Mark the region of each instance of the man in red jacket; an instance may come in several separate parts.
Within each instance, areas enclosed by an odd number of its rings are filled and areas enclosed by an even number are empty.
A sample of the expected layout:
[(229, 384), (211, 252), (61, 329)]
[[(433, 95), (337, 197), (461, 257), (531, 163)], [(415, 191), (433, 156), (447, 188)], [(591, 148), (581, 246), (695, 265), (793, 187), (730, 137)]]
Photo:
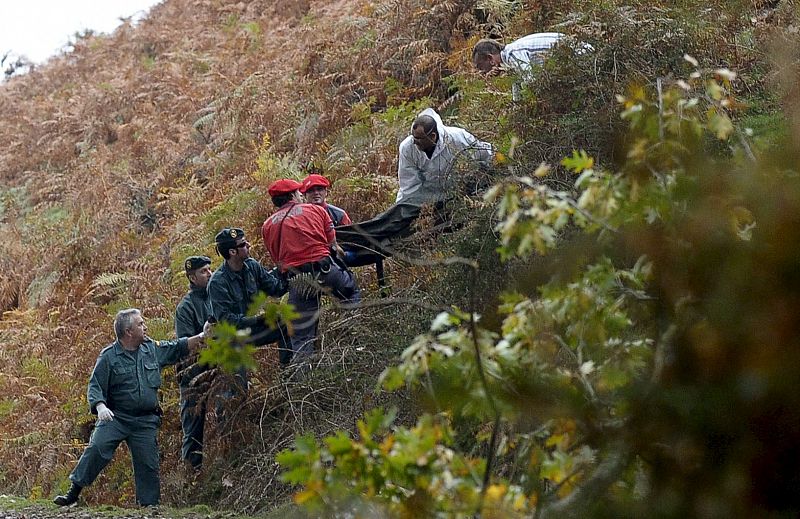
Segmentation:
[(344, 302), (357, 303), (361, 298), (352, 273), (343, 269), (331, 259), (331, 249), (337, 246), (332, 221), (326, 210), (320, 206), (303, 202), (299, 191), (301, 184), (291, 179), (281, 179), (268, 186), (268, 192), (278, 210), (266, 219), (262, 227), (262, 236), (269, 253), (281, 272), (290, 280), (289, 301), (301, 316), (292, 323), (295, 332), (291, 338), (292, 361), (299, 364), (306, 360), (313, 351), (319, 317), (320, 297), (323, 293), (331, 295)]

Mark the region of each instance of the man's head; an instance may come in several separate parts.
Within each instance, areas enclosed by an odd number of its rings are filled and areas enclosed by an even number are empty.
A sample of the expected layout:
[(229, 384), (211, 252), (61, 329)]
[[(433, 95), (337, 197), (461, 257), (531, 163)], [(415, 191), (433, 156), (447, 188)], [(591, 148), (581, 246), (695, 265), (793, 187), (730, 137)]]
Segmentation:
[(239, 260), (243, 261), (250, 257), (249, 249), (250, 245), (246, 239), (244, 231), (240, 228), (225, 228), (218, 233), (215, 237), (216, 249), (218, 253), (227, 261), (234, 260)]
[(483, 73), (490, 73), (496, 70), (501, 64), (501, 52), (504, 46), (495, 40), (489, 39), (482, 39), (477, 42), (472, 51), (472, 61), (475, 67)]
[(213, 272), (210, 267), (211, 259), (206, 256), (191, 256), (186, 259), (184, 264), (186, 276), (193, 285), (200, 288), (205, 288)]
[(324, 205), (326, 201), (328, 190), (331, 185), (329, 180), (324, 176), (317, 174), (309, 174), (303, 181), (300, 191), (305, 197), (305, 202), (317, 205)]
[(421, 115), (416, 118), (412, 125), (412, 136), (414, 144), (423, 152), (430, 153), (435, 147), (439, 139), (436, 122), (434, 118), (428, 115)]
[(114, 321), (114, 327), (116, 338), (122, 342), (137, 345), (144, 341), (145, 336), (147, 329), (143, 318), (139, 309), (134, 308), (130, 308), (119, 311), (116, 315)]
[(270, 196), (274, 205), (279, 208), (292, 201), (299, 202), (303, 201), (299, 191), (302, 186), (299, 182), (291, 179), (282, 179), (272, 183), (268, 188), (268, 193)]

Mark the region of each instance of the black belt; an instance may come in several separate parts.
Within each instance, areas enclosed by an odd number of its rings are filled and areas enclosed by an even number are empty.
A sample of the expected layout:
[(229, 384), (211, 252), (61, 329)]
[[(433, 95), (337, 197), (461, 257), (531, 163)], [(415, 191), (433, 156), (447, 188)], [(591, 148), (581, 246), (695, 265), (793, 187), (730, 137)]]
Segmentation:
[(330, 269), (332, 261), (329, 255), (317, 261), (307, 263), (294, 267), (289, 267), (288, 276), (291, 277), (294, 275), (305, 273), (327, 273)]

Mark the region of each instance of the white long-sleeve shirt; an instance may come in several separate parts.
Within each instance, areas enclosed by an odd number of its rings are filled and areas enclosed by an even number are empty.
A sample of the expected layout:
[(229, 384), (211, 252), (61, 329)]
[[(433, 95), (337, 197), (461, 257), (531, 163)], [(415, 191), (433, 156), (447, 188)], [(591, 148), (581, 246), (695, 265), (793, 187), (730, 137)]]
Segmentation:
[(413, 143), (413, 136), (409, 135), (400, 143), (398, 170), (399, 190), (395, 201), (399, 202), (424, 187), (431, 195), (442, 194), (446, 188), (446, 181), (456, 159), (463, 156), (485, 166), (491, 165), (494, 155), (491, 144), (481, 141), (462, 128), (444, 125), (438, 113), (430, 107), (418, 114), (431, 116), (436, 122), (438, 139), (430, 158)]
[(500, 54), (501, 62), (508, 67), (515, 69), (520, 72), (528, 72), (533, 64), (542, 65), (546, 54), (551, 48), (557, 44), (560, 39), (564, 37), (564, 34), (556, 32), (549, 32), (545, 33), (536, 33), (525, 36), (505, 45)]

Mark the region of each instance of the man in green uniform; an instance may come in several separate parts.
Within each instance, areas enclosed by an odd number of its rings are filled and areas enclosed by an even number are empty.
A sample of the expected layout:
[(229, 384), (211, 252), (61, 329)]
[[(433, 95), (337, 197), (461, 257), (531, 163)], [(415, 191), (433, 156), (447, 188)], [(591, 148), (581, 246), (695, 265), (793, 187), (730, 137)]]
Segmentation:
[(126, 309), (117, 313), (114, 322), (116, 341), (101, 351), (89, 381), (87, 399), (91, 412), (98, 415), (98, 419), (90, 440), (70, 478), (72, 484), (67, 494), (55, 497), (54, 501), (59, 507), (75, 503), (81, 490), (92, 483), (111, 460), (119, 442), (126, 441), (130, 451), (133, 465), (137, 502), (143, 506), (158, 505), (160, 498), (159, 457), (157, 441), (157, 430), (161, 423), (158, 393), (161, 382), (161, 368), (176, 362), (201, 344), (210, 325), (199, 334), (170, 341), (154, 341), (145, 335), (147, 328), (139, 309)]
[[(247, 316), (247, 310), (259, 290), (270, 296), (279, 297), (289, 291), (285, 280), (263, 266), (250, 256), (250, 245), (242, 228), (225, 228), (215, 236), (216, 250), (226, 260), (212, 275), (207, 288), (213, 316), (217, 322), (227, 321), (239, 330), (249, 329), (252, 345), (259, 346), (277, 342), (279, 348), (281, 363), (288, 362), (291, 352), (287, 330), (283, 325), (276, 328), (268, 327), (261, 316)], [(247, 377), (243, 370), (238, 377), (237, 383), (241, 385), (240, 390), (245, 394), (247, 390)]]
[[(191, 354), (179, 361), (175, 368), (180, 390), (181, 402), (180, 412), (183, 435), (181, 454), (183, 460), (196, 471), (201, 469), (206, 407), (205, 399), (199, 399), (192, 382), (198, 376), (209, 368), (197, 363), (197, 355)], [(206, 256), (190, 256), (184, 262), (185, 272), (189, 282), (189, 290), (178, 305), (175, 314), (175, 325), (176, 337), (188, 337), (202, 332), (204, 325), (211, 313), (211, 306), (206, 287), (212, 275), (211, 259)]]

